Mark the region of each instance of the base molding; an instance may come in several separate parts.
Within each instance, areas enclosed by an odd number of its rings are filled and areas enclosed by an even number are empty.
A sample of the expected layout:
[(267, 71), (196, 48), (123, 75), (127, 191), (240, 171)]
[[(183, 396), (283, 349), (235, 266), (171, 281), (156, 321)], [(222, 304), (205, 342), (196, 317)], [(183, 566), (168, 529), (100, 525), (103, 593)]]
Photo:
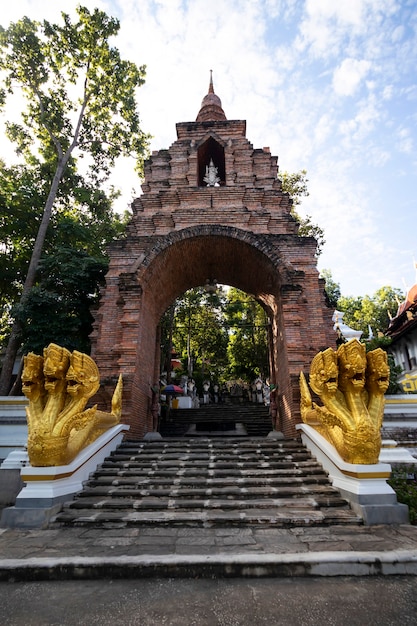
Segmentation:
[(0, 528), (41, 528), (46, 526), (50, 520), (61, 508), (63, 502), (70, 500), (82, 489), (83, 484), (97, 467), (121, 443), (125, 433), (129, 430), (129, 426), (120, 423), (104, 433), (88, 446), (68, 465), (51, 467), (32, 467), (29, 462), (20, 469), (21, 479), (25, 485), (17, 495), (15, 505), (4, 509), (0, 521)]
[(338, 489), (343, 497), (348, 500), (353, 510), (364, 519), (365, 524), (369, 525), (382, 524), (409, 524), (408, 506), (398, 503), (395, 492), (387, 482), (391, 474), (391, 466), (386, 463), (379, 463), (371, 465), (351, 464), (344, 461), (333, 446), (313, 428), (306, 424), (297, 424), (296, 429), (301, 432), (302, 441), (327, 472), (334, 487)]

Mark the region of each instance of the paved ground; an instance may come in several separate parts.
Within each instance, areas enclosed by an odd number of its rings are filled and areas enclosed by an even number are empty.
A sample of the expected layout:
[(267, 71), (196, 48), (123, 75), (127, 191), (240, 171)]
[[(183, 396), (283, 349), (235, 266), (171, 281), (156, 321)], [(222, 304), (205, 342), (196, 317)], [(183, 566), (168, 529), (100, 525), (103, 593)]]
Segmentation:
[(37, 582), (16, 584), (0, 583), (0, 623), (4, 626), (131, 626), (258, 626), (262, 625), (275, 626), (363, 626), (368, 623), (383, 626), (414, 626), (417, 621), (417, 577), (393, 577), (351, 578), (255, 579), (181, 580), (165, 579), (112, 581), (108, 580), (69, 581), (42, 583)]
[(407, 574), (417, 575), (417, 526), (403, 525), (399, 526), (346, 527), (342, 526), (282, 529), (264, 528), (189, 528), (161, 527), (99, 529), (95, 528), (60, 528), (44, 530), (26, 530), (0, 529), (0, 580), (51, 580), (105, 578), (184, 577), (283, 576)]
[(32, 530), (0, 529), (0, 559), (26, 559), (34, 557), (56, 557), (65, 556), (104, 557), (150, 555), (210, 555), (227, 553), (232, 554), (281, 554), (332, 551), (343, 553), (349, 551), (378, 551), (417, 550), (417, 526), (408, 525), (392, 526), (352, 526), (307, 527), (286, 529), (262, 528), (219, 528), (131, 527), (107, 529), (95, 528), (59, 528)]
[(170, 626), (257, 626), (262, 624), (299, 626), (340, 625), (359, 626), (376, 623), (380, 626), (417, 625), (417, 527), (405, 525), (401, 526), (346, 527), (277, 529), (265, 528), (120, 528), (108, 529), (68, 528), (40, 530), (0, 529), (0, 625), (5, 626), (93, 626), (165, 625)]

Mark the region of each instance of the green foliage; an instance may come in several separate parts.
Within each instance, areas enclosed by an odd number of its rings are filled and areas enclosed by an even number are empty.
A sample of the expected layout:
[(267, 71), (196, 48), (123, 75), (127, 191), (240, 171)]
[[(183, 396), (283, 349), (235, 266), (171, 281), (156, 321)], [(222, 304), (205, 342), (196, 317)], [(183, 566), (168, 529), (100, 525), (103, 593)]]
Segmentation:
[[(35, 236), (25, 232), (21, 240), (23, 246), (32, 249), (28, 265), (24, 251), (20, 254), (18, 238), (12, 230), (5, 248), (6, 268), (27, 274), (12, 286), (8, 301), (2, 301), (7, 312), (1, 316), (3, 321), (9, 316), (11, 299), (20, 293), (20, 312), (11, 328), (0, 379), (0, 393), (7, 393), (23, 323), (23, 314), (30, 291), (36, 284), (38, 266), (51, 228), (62, 218), (60, 233), (74, 232), (79, 222), (83, 230), (89, 218), (75, 206), (94, 206), (93, 214), (97, 219), (91, 230), (91, 240), (101, 246), (109, 236), (106, 227), (100, 232), (99, 222), (109, 209), (108, 200), (115, 196), (112, 190), (107, 198), (100, 190), (108, 177), (117, 157), (123, 155), (135, 158), (137, 172), (142, 172), (143, 158), (147, 152), (149, 137), (142, 132), (136, 102), (136, 89), (144, 83), (145, 69), (122, 59), (118, 50), (109, 44), (119, 31), (119, 21), (96, 9), (91, 12), (81, 5), (77, 9), (78, 21), (73, 23), (69, 15), (62, 12), (62, 24), (33, 21), (26, 17), (0, 30), (0, 70), (4, 86), (0, 95), (1, 102), (4, 94), (11, 96), (16, 92), (23, 95), (25, 103), (20, 122), (6, 123), (6, 135), (15, 144), (17, 154), (24, 159), (26, 170), (8, 172), (12, 178), (29, 176), (30, 182), (23, 187), (24, 193), (14, 184), (7, 188), (3, 211), (26, 209), (27, 222), (38, 220)], [(34, 206), (28, 206), (33, 190)], [(50, 304), (45, 292), (37, 290), (37, 298), (43, 293)], [(86, 172), (81, 179), (78, 168)], [(55, 230), (55, 243), (59, 240)]]
[(327, 300), (329, 307), (336, 309), (341, 295), (340, 285), (333, 280), (332, 274), (329, 269), (323, 269), (319, 276), (325, 280), (325, 289)]
[[(0, 226), (3, 237), (3, 245), (0, 250), (0, 305), (2, 313), (0, 319), (0, 344), (6, 341), (10, 331), (11, 317), (11, 310), (19, 298), (31, 256), (33, 244), (42, 215), (45, 198), (45, 184), (39, 169), (21, 165), (8, 167), (0, 160)], [(117, 194), (112, 190), (107, 194), (73, 172), (69, 172), (64, 182), (65, 195), (58, 196), (47, 232), (44, 247), (44, 256), (50, 258), (61, 247), (71, 246), (75, 255), (80, 251), (105, 263), (107, 262), (106, 247), (114, 239), (121, 236), (125, 227), (125, 220), (113, 212), (112, 203)], [(48, 297), (43, 289), (35, 295), (38, 300), (43, 292)], [(39, 315), (42, 316), (41, 307), (38, 307)], [(35, 287), (39, 279), (38, 274), (35, 281)]]
[(2, 245), (0, 249), (0, 297), (3, 305), (6, 297), (10, 299), (16, 298), (19, 294), (26, 274), (27, 267), (40, 219), (39, 211), (31, 210), (44, 202), (42, 182), (33, 171), (23, 166), (6, 167), (4, 162), (0, 160), (0, 227), (2, 235)]
[(308, 183), (307, 175), (307, 171), (304, 169), (294, 173), (285, 172), (280, 172), (279, 177), (282, 183), (282, 187), (283, 191), (289, 194), (293, 203), (293, 207), (300, 205), (302, 201), (302, 197), (308, 197), (309, 195), (307, 183)]
[(230, 330), (228, 349), (229, 368), (228, 372), (231, 379), (241, 379), (250, 381), (259, 376), (264, 379), (269, 375), (268, 345), (268, 337), (267, 333), (268, 319), (264, 309), (249, 295), (235, 288), (230, 288), (228, 295), (228, 300), (225, 312), (228, 326)]
[(404, 299), (401, 289), (384, 286), (377, 290), (373, 296), (351, 297), (341, 296), (338, 301), (337, 308), (344, 313), (343, 321), (350, 327), (363, 332), (362, 340), (368, 338), (371, 330), (374, 338), (366, 342), (367, 352), (380, 347), (388, 353), (388, 364), (390, 368), (390, 383), (387, 393), (392, 394), (402, 393), (401, 388), (397, 381), (402, 369), (395, 365), (394, 358), (389, 352), (390, 338), (384, 336), (390, 321), (391, 312), (396, 311), (398, 306), (398, 301)]
[[(208, 294), (201, 286), (188, 291), (175, 301), (174, 309), (175, 313), (173, 317), (173, 310), (168, 310), (165, 319), (165, 329), (172, 323), (172, 346), (179, 355), (184, 365), (184, 373), (192, 374), (195, 378), (198, 371), (202, 377), (207, 376), (217, 380), (221, 379), (226, 368), (228, 335), (224, 322), (222, 308), (223, 310), (224, 294), (220, 287), (215, 294)], [(169, 342), (165, 341), (165, 345), (169, 346)], [(169, 354), (167, 349), (164, 354)], [(166, 331), (165, 336), (170, 333)], [(170, 323), (170, 314), (172, 318)]]
[(303, 169), (298, 172), (293, 173), (283, 172), (278, 175), (282, 183), (282, 188), (284, 192), (288, 193), (292, 200), (293, 204), (291, 214), (299, 224), (299, 228), (298, 235), (305, 237), (314, 237), (317, 242), (316, 256), (318, 257), (321, 253), (325, 243), (324, 234), (324, 230), (318, 225), (313, 222), (310, 215), (306, 215), (305, 217), (301, 217), (295, 207), (300, 205), (303, 197), (309, 196), (307, 184), (308, 182), (307, 176), (307, 171)]
[(417, 490), (416, 473), (417, 469), (415, 465), (392, 465), (392, 473), (388, 483), (395, 491), (399, 503), (406, 504), (409, 508), (410, 524), (417, 524)]
[(348, 325), (357, 330), (362, 330), (364, 337), (369, 335), (369, 325), (375, 333), (384, 333), (388, 328), (391, 314), (396, 311), (398, 307), (398, 301), (404, 299), (404, 293), (399, 289), (388, 286), (384, 286), (377, 290), (372, 297), (368, 295), (355, 297), (348, 297), (344, 296), (340, 297), (337, 306), (339, 310), (345, 313), (343, 320)]
[(58, 246), (40, 262), (38, 283), (31, 291), (25, 302), (16, 306), (14, 313), (21, 323), (23, 352), (42, 353), (43, 348), (52, 341), (71, 350), (76, 349), (83, 352), (90, 352), (89, 335), (92, 329), (92, 317), (89, 309), (97, 300), (99, 284), (104, 282), (104, 276), (107, 269), (106, 260), (92, 257), (87, 252), (75, 250), (71, 247)]
[(109, 41), (118, 34), (120, 26), (118, 20), (97, 9), (90, 13), (88, 9), (80, 6), (77, 10), (78, 21), (73, 23), (69, 15), (62, 12), (63, 24), (33, 21), (26, 17), (0, 31), (0, 68), (5, 74), (4, 82), (7, 93), (11, 94), (18, 88), (25, 97), (28, 106), (22, 113), (22, 123), (7, 123), (7, 136), (16, 144), (18, 153), (23, 155), (28, 164), (41, 158), (45, 163), (55, 159), (57, 164), (67, 160), (74, 149), (89, 156), (90, 175), (94, 178), (107, 177), (116, 158), (121, 154), (137, 156), (139, 171), (149, 138), (140, 130), (139, 117), (136, 107), (135, 89), (144, 83), (145, 69), (121, 58), (118, 50), (110, 46)]
[(268, 320), (266, 314), (262, 308), (252, 297), (232, 287), (226, 291), (220, 287), (215, 294), (209, 294), (200, 287), (188, 291), (175, 301), (174, 305), (168, 309), (161, 321), (162, 335), (162, 364), (166, 370), (172, 347), (179, 356), (183, 364), (182, 372), (192, 376), (197, 381), (208, 377), (221, 383), (233, 379), (252, 380), (259, 375), (264, 378), (268, 377), (269, 367), (267, 333)]

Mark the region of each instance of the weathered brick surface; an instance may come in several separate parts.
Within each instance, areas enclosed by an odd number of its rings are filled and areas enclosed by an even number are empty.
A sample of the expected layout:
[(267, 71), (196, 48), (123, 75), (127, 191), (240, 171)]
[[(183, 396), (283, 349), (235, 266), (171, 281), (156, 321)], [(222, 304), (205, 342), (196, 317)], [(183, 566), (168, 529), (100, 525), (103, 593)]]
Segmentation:
[[(177, 141), (168, 149), (155, 152), (146, 164), (142, 195), (132, 203), (133, 214), (125, 239), (114, 243), (109, 250), (110, 264), (106, 287), (102, 292), (93, 335), (93, 353), (102, 374), (103, 386), (98, 397), (100, 401), (109, 403), (117, 375), (122, 372), (124, 380), (124, 418), (132, 427), (131, 436), (140, 437), (151, 428), (150, 404), (151, 386), (157, 382), (160, 350), (158, 328), (160, 317), (175, 298), (188, 289), (203, 284), (209, 279), (234, 286), (254, 295), (265, 307), (271, 318), (271, 379), (278, 383), (281, 427), (286, 434), (294, 434), (294, 425), (299, 421), (298, 378), (300, 370), (307, 371), (312, 358), (317, 351), (334, 343), (330, 310), (326, 308), (323, 281), (319, 280), (315, 256), (315, 239), (298, 237), (298, 223), (290, 216), (291, 202), (277, 178), (277, 158), (272, 156), (268, 148), (254, 149), (245, 136), (246, 124), (242, 120), (177, 123)], [(224, 152), (224, 178), (218, 187), (199, 187), (199, 176), (205, 163), (199, 162), (215, 144), (217, 157)]]

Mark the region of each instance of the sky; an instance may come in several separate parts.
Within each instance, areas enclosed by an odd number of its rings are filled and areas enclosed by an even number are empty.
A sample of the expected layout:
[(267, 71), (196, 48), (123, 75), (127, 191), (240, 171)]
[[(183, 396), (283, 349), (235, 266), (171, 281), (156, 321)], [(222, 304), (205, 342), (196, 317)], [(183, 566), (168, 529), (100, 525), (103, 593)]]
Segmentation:
[[(124, 58), (146, 67), (146, 83), (137, 92), (142, 129), (152, 135), (151, 150), (167, 149), (176, 139), (175, 123), (195, 120), (208, 86), (212, 68), (215, 93), (220, 97), (227, 118), (247, 120), (247, 137), (256, 149), (269, 146), (282, 171), (307, 170), (309, 194), (298, 210), (324, 229), (326, 243), (318, 262), (319, 269), (329, 269), (345, 296), (372, 295), (385, 284), (405, 290), (416, 282), (417, 238), (416, 181), (417, 175), (417, 0), (179, 0), (84, 0), (81, 4), (91, 9), (97, 7), (120, 20), (121, 29), (114, 43)], [(2, 5), (0, 23), (4, 28), (25, 15), (36, 20), (59, 21), (61, 10), (74, 16), (79, 0), (17, 0)], [(141, 194), (140, 183), (133, 171), (134, 163), (124, 159), (114, 170), (112, 182), (123, 190), (120, 209), (126, 208), (134, 196)]]

